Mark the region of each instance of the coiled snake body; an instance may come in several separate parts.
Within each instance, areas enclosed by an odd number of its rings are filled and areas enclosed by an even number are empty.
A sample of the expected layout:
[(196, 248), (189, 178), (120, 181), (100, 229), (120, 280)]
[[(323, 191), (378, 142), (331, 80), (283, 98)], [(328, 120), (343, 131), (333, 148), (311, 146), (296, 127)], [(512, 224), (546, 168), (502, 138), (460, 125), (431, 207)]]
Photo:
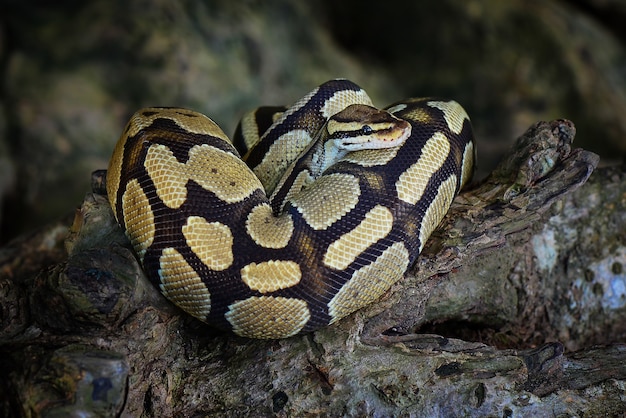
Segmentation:
[(244, 117), (234, 138), (239, 152), (219, 127), (206, 116), (189, 110), (174, 108), (146, 108), (133, 115), (114, 150), (107, 173), (107, 191), (115, 216), (129, 238), (150, 280), (174, 303), (200, 320), (250, 338), (281, 338), (311, 331), (329, 324), (376, 300), (403, 276), (449, 208), (456, 193), (472, 177), (474, 152), (470, 121), (462, 107), (455, 102), (433, 99), (408, 99), (377, 111), (362, 88), (346, 80), (332, 80), (317, 88), (288, 109), (261, 109)]

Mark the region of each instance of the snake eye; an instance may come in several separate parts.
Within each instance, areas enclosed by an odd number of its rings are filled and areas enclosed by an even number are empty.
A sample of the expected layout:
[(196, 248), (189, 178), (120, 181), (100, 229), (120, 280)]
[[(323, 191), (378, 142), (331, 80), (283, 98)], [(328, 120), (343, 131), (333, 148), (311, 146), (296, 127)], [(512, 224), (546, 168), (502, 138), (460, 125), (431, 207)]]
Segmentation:
[(368, 125), (364, 125), (361, 129), (362, 133), (368, 135), (366, 134), (371, 134), (373, 131), (373, 129)]

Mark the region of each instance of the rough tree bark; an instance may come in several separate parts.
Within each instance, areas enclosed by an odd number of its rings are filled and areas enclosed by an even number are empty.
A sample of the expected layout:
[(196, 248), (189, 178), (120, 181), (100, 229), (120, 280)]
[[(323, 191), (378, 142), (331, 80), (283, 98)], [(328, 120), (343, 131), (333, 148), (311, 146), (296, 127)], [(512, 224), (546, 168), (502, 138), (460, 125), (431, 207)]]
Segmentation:
[(486, 180), (461, 194), (408, 275), (377, 303), (319, 332), (277, 341), (253, 341), (218, 332), (181, 313), (149, 285), (118, 227), (103, 196), (89, 193), (76, 215), (63, 250), (66, 222), (60, 222), (0, 249), (0, 299), (2, 303), (0, 345), (0, 411), (3, 416), (514, 416), (620, 416), (626, 412), (626, 345), (616, 343), (624, 340), (626, 304), (626, 168), (601, 168), (582, 189), (599, 159), (594, 154), (570, 147), (575, 133), (573, 123), (559, 120), (535, 124), (521, 137), (502, 164)]

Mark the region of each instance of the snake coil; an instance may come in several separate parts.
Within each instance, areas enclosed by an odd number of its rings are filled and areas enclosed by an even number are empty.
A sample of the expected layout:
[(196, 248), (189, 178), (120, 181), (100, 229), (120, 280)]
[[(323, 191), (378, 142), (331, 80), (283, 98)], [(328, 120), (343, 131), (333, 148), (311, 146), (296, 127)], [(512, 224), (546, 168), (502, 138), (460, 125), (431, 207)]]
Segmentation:
[(107, 193), (116, 218), (130, 240), (149, 278), (169, 300), (202, 321), (249, 338), (282, 338), (311, 331), (331, 323), (374, 301), (401, 279), (447, 211), (456, 193), (472, 177), (474, 152), (473, 135), (468, 115), (457, 102), (437, 99), (406, 99), (378, 111), (362, 88), (347, 80), (329, 80), (288, 108), (262, 108), (243, 117), (233, 142), (208, 117), (190, 110), (175, 108), (144, 108), (133, 115), (116, 146), (108, 168)]

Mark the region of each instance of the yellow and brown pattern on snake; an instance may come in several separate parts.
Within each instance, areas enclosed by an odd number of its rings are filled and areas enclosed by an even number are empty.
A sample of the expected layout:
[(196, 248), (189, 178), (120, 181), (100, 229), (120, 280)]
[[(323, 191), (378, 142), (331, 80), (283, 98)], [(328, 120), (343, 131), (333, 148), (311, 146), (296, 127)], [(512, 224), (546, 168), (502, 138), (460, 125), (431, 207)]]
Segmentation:
[[(257, 167), (269, 189), (279, 183), (279, 175), (266, 168), (280, 164), (284, 170), (308, 145), (306, 137), (352, 100), (369, 102), (361, 88), (345, 80), (334, 80), (319, 87), (278, 118), (277, 123), (253, 141), (238, 141), (251, 160), (249, 169), (222, 130), (204, 115), (184, 109), (153, 108), (140, 110), (133, 116), (115, 149), (109, 168), (107, 182), (109, 199), (118, 220), (129, 237), (148, 276), (170, 300), (195, 317), (213, 325), (250, 338), (283, 338), (323, 327), (378, 299), (406, 272), (445, 213), (456, 193), (471, 178), (474, 153), (471, 128), (466, 112), (455, 102), (429, 99), (409, 99), (387, 107), (392, 114), (411, 123), (412, 133), (403, 145), (391, 149), (352, 151), (301, 191), (290, 197), (279, 215), (274, 213), (262, 182), (253, 170)], [(286, 129), (284, 122), (299, 115), (314, 120), (318, 127), (308, 128), (301, 119)], [(277, 154), (290, 142), (286, 138), (295, 138), (297, 150), (284, 157)], [(280, 129), (302, 131), (295, 134)], [(312, 115), (305, 112), (315, 107)]]

